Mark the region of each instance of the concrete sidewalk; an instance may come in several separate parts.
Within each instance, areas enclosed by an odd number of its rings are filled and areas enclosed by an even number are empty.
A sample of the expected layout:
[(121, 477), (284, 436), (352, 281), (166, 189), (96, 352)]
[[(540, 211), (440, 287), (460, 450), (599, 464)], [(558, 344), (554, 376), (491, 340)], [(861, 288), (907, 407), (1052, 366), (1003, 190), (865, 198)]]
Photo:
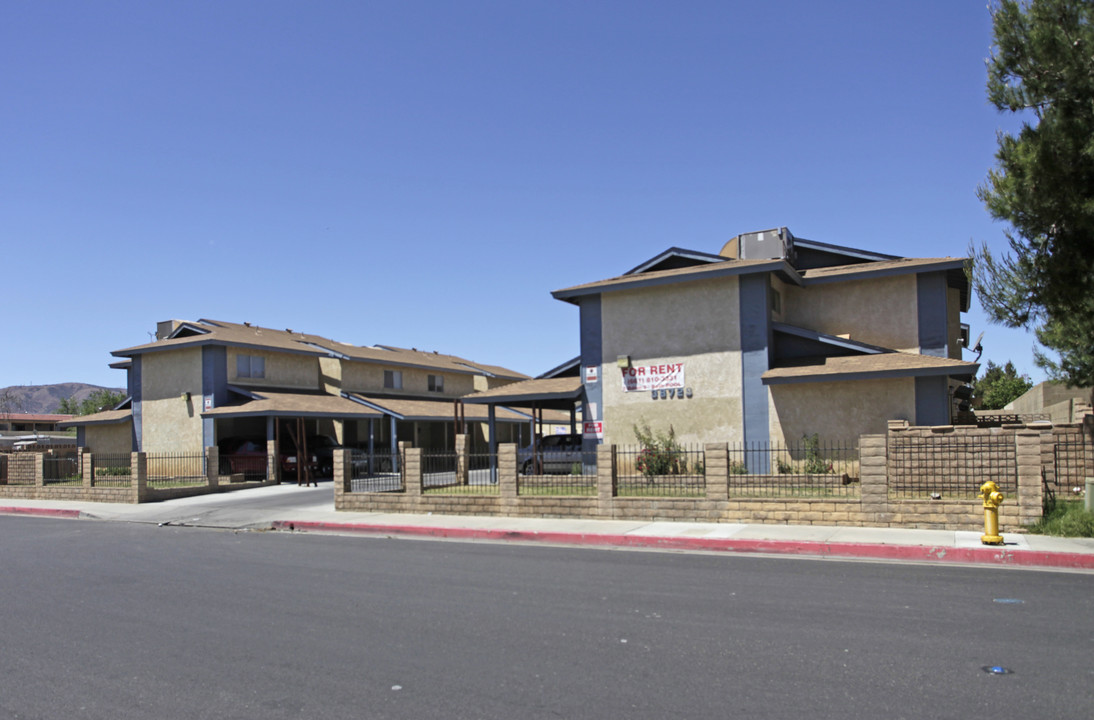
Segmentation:
[(141, 505), (0, 499), (0, 513), (218, 528), (333, 533), (491, 541), (513, 541), (585, 546), (748, 553), (942, 563), (965, 563), (1094, 571), (1094, 538), (1066, 538), (1021, 534), (1004, 534), (1004, 546), (982, 546), (979, 528), (957, 531), (815, 526), (494, 517), (334, 512), (331, 486), (309, 489), (283, 485), (217, 495), (181, 499)]

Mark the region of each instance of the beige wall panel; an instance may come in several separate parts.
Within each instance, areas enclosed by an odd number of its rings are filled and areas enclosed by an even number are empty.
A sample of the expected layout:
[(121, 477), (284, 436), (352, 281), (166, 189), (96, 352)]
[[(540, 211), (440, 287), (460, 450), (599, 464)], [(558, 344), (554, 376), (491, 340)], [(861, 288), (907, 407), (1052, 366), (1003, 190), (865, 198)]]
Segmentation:
[[(258, 349), (228, 347), (227, 352), (227, 374), (229, 383), (241, 385), (315, 390), (320, 388), (320, 375), (318, 358), (314, 356), (274, 352)], [(239, 377), (237, 373), (237, 359), (238, 355), (247, 355), (265, 358), (265, 377), (260, 379)]]
[[(741, 374), (738, 285), (737, 278), (724, 278), (684, 284), (607, 293), (602, 298), (603, 346), (602, 372), (605, 443), (634, 443), (633, 425), (648, 423), (653, 431), (667, 431), (671, 425), (682, 442), (724, 441), (739, 438), (743, 421), (740, 398)], [(634, 366), (683, 362), (685, 385), (693, 390), (692, 398), (653, 400), (649, 391), (625, 392), (616, 360), (619, 355), (629, 355)]]
[(342, 387), (342, 362), (339, 358), (319, 357), (319, 374), (320, 384), (325, 393), (332, 394), (339, 394)]
[(914, 352), (918, 351), (918, 320), (916, 275), (908, 275), (875, 279), (832, 283), (801, 288), (787, 285), (783, 297), (783, 321), (791, 325), (802, 327), (833, 335), (849, 334), (851, 339), (888, 348)]
[(142, 450), (146, 452), (200, 452), (202, 448), (202, 422), (200, 416), (202, 381), (201, 348), (189, 348), (180, 350), (145, 354), (141, 359), (142, 393)]
[[(476, 388), (476, 376), (471, 374), (455, 373), (409, 367), (387, 366), (362, 363), (344, 363), (342, 370), (342, 388), (348, 391), (375, 394), (407, 394), (418, 395), (428, 398), (454, 398), (474, 392)], [(384, 370), (393, 370), (402, 372), (402, 390), (384, 389)], [(430, 374), (443, 376), (444, 392), (430, 392), (428, 388), (428, 378)]]
[(368, 363), (352, 362), (343, 362), (342, 372), (342, 389), (351, 392), (367, 392), (383, 391), (384, 373), (384, 367)]
[(783, 384), (769, 386), (771, 434), (772, 441), (797, 444), (803, 437), (817, 433), (822, 441), (855, 442), (860, 435), (887, 432), (887, 420), (902, 419), (914, 422), (915, 412), (915, 380), (910, 378), (872, 380)]
[(99, 425), (88, 425), (85, 429), (85, 437), (86, 447), (93, 453), (128, 453), (132, 451), (132, 421)]

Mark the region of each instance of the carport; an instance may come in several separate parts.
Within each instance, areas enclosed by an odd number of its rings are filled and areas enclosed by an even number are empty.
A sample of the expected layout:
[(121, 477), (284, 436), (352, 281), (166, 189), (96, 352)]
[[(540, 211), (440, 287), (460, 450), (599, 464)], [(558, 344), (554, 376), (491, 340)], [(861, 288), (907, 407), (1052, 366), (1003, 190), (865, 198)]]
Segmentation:
[[(580, 377), (567, 377), (539, 378), (515, 383), (462, 397), (463, 404), (486, 406), (488, 426), (490, 430), (490, 442), (489, 449), (492, 477), (496, 477), (496, 464), (497, 446), (495, 429), (499, 412), (515, 412), (513, 408), (528, 408), (537, 425), (543, 426), (543, 410), (557, 410), (569, 413), (570, 431), (576, 435), (577, 407), (584, 407), (585, 399), (584, 387)], [(538, 434), (533, 427), (532, 438), (533, 455), (537, 453)], [(596, 442), (586, 440), (590, 445)]]
[(508, 435), (514, 435), (512, 428), (519, 428), (534, 421), (531, 415), (503, 407), (492, 422), (488, 409), (480, 406), (465, 408), (461, 399), (445, 400), (388, 397), (348, 392), (342, 392), (344, 398), (381, 415), (391, 424), (393, 436), (412, 443), (414, 447), (438, 450), (452, 450), (455, 446), (455, 435), (470, 432), (469, 424), (488, 425), (490, 438), (495, 440), (499, 432), (498, 423), (510, 428)]
[[(330, 435), (341, 445), (354, 444), (356, 439), (347, 444), (346, 424), (367, 422), (369, 430), (369, 451), (373, 451), (375, 422), (383, 419), (381, 413), (338, 396), (320, 392), (259, 390), (228, 386), (234, 402), (223, 406), (208, 409), (201, 413), (205, 446), (216, 445), (226, 438), (235, 436), (256, 438), (264, 436), (267, 442), (274, 441), (274, 458), (280, 458), (284, 428), (297, 451), (298, 457), (306, 450), (307, 434)], [(391, 447), (395, 449), (395, 436), (393, 428), (389, 435)], [(275, 466), (280, 482), (280, 462), (276, 461)], [(298, 459), (297, 467), (307, 467), (302, 459)]]

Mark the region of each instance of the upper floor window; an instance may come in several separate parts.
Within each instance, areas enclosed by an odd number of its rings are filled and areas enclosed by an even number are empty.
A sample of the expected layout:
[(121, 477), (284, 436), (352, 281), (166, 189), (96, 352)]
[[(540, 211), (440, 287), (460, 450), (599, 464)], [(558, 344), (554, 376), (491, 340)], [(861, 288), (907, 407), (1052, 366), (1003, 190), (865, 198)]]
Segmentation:
[(237, 377), (242, 378), (265, 378), (265, 357), (241, 354), (237, 356)]
[(432, 392), (444, 392), (444, 381), (443, 376), (430, 374), (428, 377), (428, 390)]
[(384, 389), (402, 389), (402, 375), (401, 371), (391, 370), (384, 370)]

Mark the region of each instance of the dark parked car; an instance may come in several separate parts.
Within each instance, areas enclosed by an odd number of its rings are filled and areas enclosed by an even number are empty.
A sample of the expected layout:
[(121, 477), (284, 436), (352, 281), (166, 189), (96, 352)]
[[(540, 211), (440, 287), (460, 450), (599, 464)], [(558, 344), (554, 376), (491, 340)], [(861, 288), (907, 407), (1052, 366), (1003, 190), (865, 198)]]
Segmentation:
[[(220, 456), (220, 474), (239, 473), (254, 475), (265, 474), (266, 467), (267, 445), (266, 441), (249, 438), (227, 438), (218, 444)], [(328, 477), (333, 475), (333, 458), (334, 450), (340, 447), (333, 439), (325, 435), (309, 435), (306, 439), (306, 445), (309, 457), (308, 466), (315, 476)], [(286, 477), (297, 472), (297, 453), (291, 440), (283, 437), (280, 446), (279, 466)]]
[(583, 470), (582, 435), (578, 434), (548, 435), (539, 439), (534, 452), (531, 444), (518, 452), (518, 464), (521, 474), (572, 474), (576, 468), (579, 475)]
[(265, 478), (267, 450), (266, 442), (244, 438), (227, 438), (218, 443), (219, 459), (219, 473), (223, 475), (234, 474), (244, 474), (248, 479), (261, 477)]

